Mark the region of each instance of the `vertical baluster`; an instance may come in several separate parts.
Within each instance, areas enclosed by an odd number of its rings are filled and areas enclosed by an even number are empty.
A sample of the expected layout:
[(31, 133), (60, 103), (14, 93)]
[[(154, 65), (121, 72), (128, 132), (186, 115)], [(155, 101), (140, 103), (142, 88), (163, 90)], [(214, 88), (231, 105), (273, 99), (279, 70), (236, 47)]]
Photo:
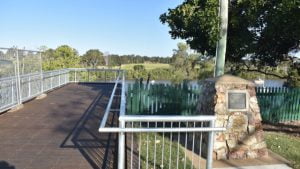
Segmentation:
[(51, 71), (50, 76), (51, 76), (50, 79), (50, 86), (52, 90), (53, 88), (53, 73)]
[[(208, 138), (207, 153), (207, 157), (206, 168), (208, 169), (212, 169), (212, 164), (213, 160), (212, 158), (213, 154), (214, 138), (214, 132), (212, 131), (211, 130), (208, 134)], [(214, 120), (211, 120), (209, 125), (211, 126), (208, 126), (212, 128), (216, 125), (214, 125)]]
[[(188, 133), (186, 132), (185, 132), (185, 145), (184, 158), (184, 169), (186, 169), (186, 163), (187, 153), (186, 155), (187, 149), (187, 137)], [(188, 128), (188, 122), (186, 122), (186, 128)]]
[[(155, 136), (154, 141), (154, 169), (156, 168), (156, 145), (157, 133), (153, 133), (155, 134), (154, 138)], [(157, 122), (155, 122), (155, 128), (157, 128)]]
[[(195, 140), (195, 132), (193, 132), (192, 139), (192, 156), (191, 165), (191, 169), (193, 169), (194, 162), (194, 158), (195, 150), (194, 152)], [(197, 127), (195, 126), (195, 122), (193, 122), (193, 128)], [(199, 158), (201, 158), (201, 155), (199, 155)]]
[(13, 79), (10, 81), (12, 82), (11, 85), (12, 86), (11, 90), (12, 102), (13, 105), (14, 101), (14, 86)]
[[(134, 142), (133, 137), (134, 133), (131, 133), (131, 153), (130, 157), (131, 157), (130, 163), (131, 169), (133, 168), (133, 147), (134, 149), (133, 144), (133, 140)], [(134, 126), (132, 121), (131, 124), (131, 128), (135, 127)]]
[(77, 81), (77, 69), (75, 69), (75, 76), (74, 74), (75, 78), (74, 77), (75, 84)]
[[(165, 138), (165, 132), (163, 132), (162, 141), (162, 156), (161, 161), (162, 159), (161, 164), (161, 168), (164, 168), (164, 144), (165, 140), (164, 142)], [(163, 122), (163, 128), (165, 128), (165, 122)]]
[[(138, 168), (140, 169), (141, 167), (141, 146), (142, 144), (141, 139), (142, 141), (141, 131), (139, 134), (139, 152), (138, 157), (139, 155), (138, 164)], [(142, 126), (140, 121), (140, 125), (139, 125), (141, 129)]]
[(61, 84), (61, 80), (60, 76), (61, 78), (60, 70), (58, 70), (58, 78), (59, 82), (58, 86), (62, 85)]
[[(199, 169), (201, 169), (201, 161), (202, 147), (202, 134), (204, 133), (200, 132), (199, 148), (199, 156), (198, 163)], [(201, 122), (201, 129), (203, 126), (203, 122)]]
[[(170, 136), (170, 145), (169, 150), (170, 148), (169, 159), (169, 169), (171, 169), (172, 160), (171, 156), (172, 158), (172, 147), (173, 137), (172, 139), (173, 134), (171, 131)], [(173, 126), (173, 122), (171, 122), (171, 129)]]
[[(179, 169), (179, 155), (180, 141), (180, 132), (178, 132), (177, 145), (177, 158), (176, 165), (176, 169)], [(179, 122), (179, 129), (181, 126), (181, 122)]]
[(31, 95), (31, 76), (29, 76), (28, 79), (28, 97), (32, 96)]
[[(146, 138), (147, 136), (146, 150), (146, 169), (148, 169), (149, 165), (149, 134), (147, 131), (147, 135)], [(149, 122), (147, 122), (147, 128), (149, 128)]]

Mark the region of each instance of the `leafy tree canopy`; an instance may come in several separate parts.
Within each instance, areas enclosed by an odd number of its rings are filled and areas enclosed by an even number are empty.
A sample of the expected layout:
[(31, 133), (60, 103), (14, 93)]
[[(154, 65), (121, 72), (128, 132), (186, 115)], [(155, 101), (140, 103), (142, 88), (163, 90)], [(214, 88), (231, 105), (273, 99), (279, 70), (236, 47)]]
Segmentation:
[(200, 55), (198, 53), (190, 52), (190, 50), (189, 46), (185, 43), (178, 43), (177, 46), (178, 49), (174, 49), (174, 53), (172, 57), (173, 63), (171, 64), (173, 68), (174, 74), (176, 78), (176, 81), (181, 81), (184, 79), (191, 79), (193, 73), (196, 73), (193, 71), (197, 63), (200, 59)]
[(78, 53), (76, 49), (72, 48), (67, 45), (63, 45), (58, 47), (54, 50), (55, 49), (48, 49), (44, 51), (43, 56), (43, 69), (46, 70), (52, 70), (56, 69), (65, 68), (78, 67), (80, 59), (78, 55)]
[[(275, 66), (284, 60), (289, 58), (288, 54), (291, 50), (299, 48), (300, 42), (300, 0), (230, 0), (229, 7), (228, 33), (227, 50), (226, 59), (235, 62), (242, 62), (245, 56), (254, 63), (261, 65)], [(208, 55), (215, 55), (215, 51), (216, 43), (219, 38), (219, 29), (218, 27), (220, 19), (218, 13), (219, 0), (185, 0), (182, 4), (173, 9), (170, 9), (165, 13), (160, 16), (161, 22), (169, 25), (172, 38), (178, 38), (185, 39), (192, 49), (195, 49), (202, 53), (207, 52)]]
[(105, 62), (104, 61), (103, 53), (101, 52), (97, 49), (91, 49), (87, 51), (81, 58), (81, 62), (87, 66), (91, 66), (91, 67), (95, 68), (99, 65), (104, 65)]

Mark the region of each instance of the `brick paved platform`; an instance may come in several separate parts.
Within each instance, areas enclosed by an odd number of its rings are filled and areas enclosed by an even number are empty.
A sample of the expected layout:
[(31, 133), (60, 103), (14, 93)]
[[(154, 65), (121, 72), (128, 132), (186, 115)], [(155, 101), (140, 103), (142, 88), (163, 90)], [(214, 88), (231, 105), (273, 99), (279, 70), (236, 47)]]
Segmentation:
[[(7, 112), (0, 115), (0, 169), (93, 169), (116, 168), (117, 164), (117, 134), (102, 134), (98, 133), (98, 128), (106, 106), (113, 88), (113, 84), (70, 84), (49, 93), (47, 97), (43, 99), (30, 101), (24, 104), (24, 108), (14, 112)], [(117, 125), (117, 120), (118, 114), (111, 113), (110, 118), (109, 125)], [(118, 106), (118, 100), (113, 105)]]

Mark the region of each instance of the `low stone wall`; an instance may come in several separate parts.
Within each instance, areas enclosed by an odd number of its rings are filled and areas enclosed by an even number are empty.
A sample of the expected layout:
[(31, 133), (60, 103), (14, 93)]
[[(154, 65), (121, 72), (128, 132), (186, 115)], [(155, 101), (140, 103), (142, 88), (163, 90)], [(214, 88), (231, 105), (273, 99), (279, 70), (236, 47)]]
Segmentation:
[[(236, 77), (228, 75), (225, 75), (218, 78), (204, 80), (201, 85), (203, 89), (199, 99), (197, 110), (199, 114), (212, 115), (216, 115), (217, 119), (215, 125), (217, 127), (225, 127), (226, 131), (224, 132), (216, 133), (215, 137), (214, 148), (215, 159), (235, 159), (258, 158), (268, 155), (266, 145), (263, 134), (260, 112), (256, 96), (255, 86), (252, 82)], [(227, 93), (230, 90), (246, 91), (247, 92), (249, 107), (247, 111), (229, 111), (227, 104), (228, 104)]]

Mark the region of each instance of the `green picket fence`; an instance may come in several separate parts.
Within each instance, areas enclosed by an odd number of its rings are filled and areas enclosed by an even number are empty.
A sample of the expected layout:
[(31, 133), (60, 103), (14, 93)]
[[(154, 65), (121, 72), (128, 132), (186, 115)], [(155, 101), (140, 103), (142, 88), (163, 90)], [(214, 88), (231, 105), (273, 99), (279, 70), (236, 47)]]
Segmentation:
[(294, 121), (300, 120), (300, 88), (286, 88), (282, 87), (278, 88), (274, 87), (257, 87), (256, 90), (259, 105), (263, 121), (268, 122), (275, 123), (279, 122)]
[(200, 90), (201, 88), (197, 85), (192, 86), (187, 84), (150, 84), (148, 85), (144, 84), (136, 83), (134, 84), (128, 84), (127, 89), (127, 114), (136, 115), (191, 115), (195, 113), (197, 102), (199, 98)]
[[(127, 114), (134, 115), (191, 115), (195, 114), (200, 93), (201, 93), (201, 86), (195, 85), (194, 86), (186, 84), (151, 84), (147, 85), (145, 84), (136, 83), (127, 85)], [(263, 121), (274, 123), (300, 120), (300, 88), (286, 88), (282, 87), (278, 88), (274, 87), (257, 87), (256, 89), (257, 97)]]

